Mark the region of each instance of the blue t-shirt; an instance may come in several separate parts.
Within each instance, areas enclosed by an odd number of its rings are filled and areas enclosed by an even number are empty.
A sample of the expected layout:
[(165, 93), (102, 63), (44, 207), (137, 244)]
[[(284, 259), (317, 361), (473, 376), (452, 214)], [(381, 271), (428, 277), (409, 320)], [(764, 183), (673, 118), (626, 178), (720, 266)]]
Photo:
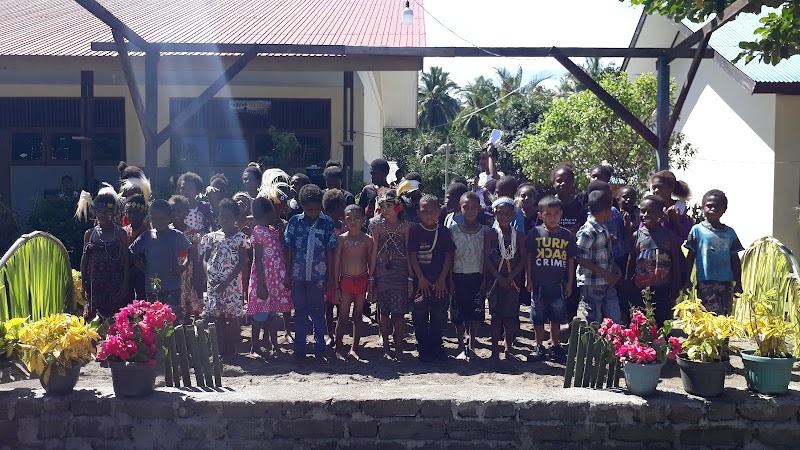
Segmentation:
[(714, 229), (710, 224), (703, 222), (692, 227), (684, 247), (696, 253), (695, 264), (697, 281), (735, 281), (731, 263), (731, 255), (744, 250), (734, 230), (726, 225), (723, 229)]
[(160, 279), (160, 292), (176, 291), (181, 289), (181, 276), (171, 273), (179, 265), (178, 254), (189, 250), (191, 246), (190, 242), (181, 231), (172, 228), (162, 231), (151, 229), (141, 234), (130, 246), (130, 251), (135, 255), (143, 258), (145, 263), (146, 293), (156, 293), (152, 281), (156, 277)]
[(336, 249), (337, 243), (334, 221), (328, 216), (322, 213), (314, 222), (307, 222), (304, 212), (291, 217), (284, 233), (284, 246), (292, 252), (292, 279), (299, 281), (309, 281), (314, 283), (327, 282), (327, 268), (326, 251)]

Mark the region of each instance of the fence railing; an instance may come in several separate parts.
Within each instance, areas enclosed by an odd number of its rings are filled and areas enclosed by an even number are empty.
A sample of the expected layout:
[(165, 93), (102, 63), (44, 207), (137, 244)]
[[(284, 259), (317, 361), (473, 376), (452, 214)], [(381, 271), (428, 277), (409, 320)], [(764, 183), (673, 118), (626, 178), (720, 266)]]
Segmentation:
[(0, 259), (0, 322), (17, 317), (30, 317), (33, 321), (55, 313), (64, 311), (67, 300), (71, 298), (73, 286), (71, 267), (68, 252), (60, 240), (47, 232), (36, 231), (21, 236)]

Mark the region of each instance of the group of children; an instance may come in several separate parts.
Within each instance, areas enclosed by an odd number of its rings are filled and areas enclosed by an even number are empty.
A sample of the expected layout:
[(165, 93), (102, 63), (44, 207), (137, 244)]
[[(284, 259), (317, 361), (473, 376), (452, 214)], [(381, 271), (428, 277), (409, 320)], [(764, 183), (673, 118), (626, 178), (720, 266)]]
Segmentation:
[[(541, 195), (535, 185), (497, 174), (493, 164), (472, 190), (459, 178), (447, 188), (444, 206), (436, 196), (423, 193), (420, 175), (410, 173), (395, 187), (386, 182), (390, 165), (380, 158), (371, 164), (372, 181), (357, 198), (342, 188), (342, 166), (332, 161), (325, 170), (325, 190), (313, 184), (302, 173), (292, 177), (276, 168), (263, 172), (253, 164), (242, 172), (243, 191), (229, 196), (225, 175), (213, 175), (207, 188), (200, 177), (190, 171), (175, 180), (176, 194), (168, 200), (149, 200), (149, 184), (139, 168), (121, 168), (122, 192), (105, 185), (94, 199), (82, 192), (78, 209), (82, 216), (92, 210), (97, 225), (86, 233), (82, 266), (87, 315), (98, 313), (108, 318), (131, 298), (157, 299), (170, 305), (183, 322), (204, 316), (217, 324), (222, 355), (231, 355), (240, 339), (241, 318), (248, 317), (252, 324), (252, 352), (264, 347), (273, 356), (278, 351), (278, 330), (285, 329), (284, 343), (293, 341), (295, 356), (307, 355), (307, 335), (313, 330), (313, 354), (322, 355), (332, 345), (337, 360), (359, 359), (364, 313), (374, 303), (385, 358), (394, 360), (404, 351), (406, 314), (411, 313), (419, 360), (426, 362), (446, 359), (442, 337), (449, 318), (455, 327), (458, 341), (457, 360), (475, 359), (476, 335), (490, 310), (492, 359), (511, 358), (522, 304), (529, 304), (536, 342), (528, 360), (566, 359), (559, 341), (559, 328), (579, 313), (579, 303), (587, 320), (624, 322), (631, 306), (643, 307), (642, 290), (648, 290), (659, 323), (670, 318), (672, 307), (682, 288), (691, 287), (690, 274), (696, 265), (698, 295), (712, 312), (729, 313), (734, 292), (741, 290), (739, 252), (742, 248), (733, 230), (719, 222), (728, 205), (725, 193), (712, 189), (701, 198), (705, 221), (697, 225), (685, 214), (689, 188), (669, 171), (657, 172), (650, 180), (651, 193), (642, 197), (628, 185), (611, 192), (612, 169), (602, 165), (592, 171), (586, 192), (577, 193), (575, 171), (570, 163), (558, 164), (551, 173), (552, 195)], [(343, 336), (352, 334), (350, 351), (344, 346)], [(545, 325), (549, 325), (549, 346), (545, 348)], [(118, 209), (125, 212), (117, 222)]]

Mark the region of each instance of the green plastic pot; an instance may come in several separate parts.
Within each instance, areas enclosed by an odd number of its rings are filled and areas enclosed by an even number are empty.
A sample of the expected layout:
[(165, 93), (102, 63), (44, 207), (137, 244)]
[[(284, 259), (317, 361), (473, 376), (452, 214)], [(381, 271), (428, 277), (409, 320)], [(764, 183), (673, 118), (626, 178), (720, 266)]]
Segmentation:
[(660, 372), (665, 363), (640, 364), (625, 362), (623, 364), (626, 386), (629, 391), (634, 394), (640, 396), (648, 396), (654, 394), (660, 378)]
[(774, 358), (758, 356), (754, 355), (754, 350), (742, 350), (741, 355), (743, 361), (748, 389), (763, 394), (783, 394), (787, 392), (791, 377), (791, 371), (796, 358), (792, 357), (778, 358)]

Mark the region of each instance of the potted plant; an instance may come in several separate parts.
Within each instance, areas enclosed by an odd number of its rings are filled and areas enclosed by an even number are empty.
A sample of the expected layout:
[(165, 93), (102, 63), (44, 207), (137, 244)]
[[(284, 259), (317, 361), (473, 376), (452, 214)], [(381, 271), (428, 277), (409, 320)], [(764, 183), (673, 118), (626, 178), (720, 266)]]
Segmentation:
[(152, 303), (137, 300), (120, 310), (114, 317), (113, 323), (109, 328), (106, 340), (102, 343), (98, 352), (98, 360), (107, 361), (111, 369), (114, 392), (117, 396), (128, 397), (140, 397), (150, 394), (154, 390), (158, 356), (161, 350), (157, 344), (161, 336), (170, 336), (176, 317), (169, 306), (157, 301)]
[(81, 367), (94, 360), (96, 353), (96, 343), (100, 338), (97, 331), (98, 326), (96, 322), (87, 323), (83, 317), (60, 313), (45, 317), (39, 320), (23, 326), (18, 332), (20, 358), (26, 363), (29, 370), (38, 374), (41, 383), (47, 394), (63, 395), (72, 392), (78, 380)]
[(20, 327), (27, 320), (24, 318), (15, 318), (4, 322), (0, 322), (0, 382), (26, 378), (27, 374), (18, 360), (18, 335)]
[(675, 305), (674, 310), (678, 318), (673, 324), (681, 328), (688, 337), (682, 344), (683, 353), (678, 355), (677, 362), (680, 369), (684, 390), (688, 393), (704, 397), (714, 397), (723, 393), (726, 371), (729, 366), (728, 355), (728, 343), (730, 338), (741, 335), (743, 328), (740, 322), (730, 316), (721, 316), (707, 310), (699, 299), (687, 299)]
[(738, 295), (738, 301), (746, 301), (747, 313), (743, 321), (746, 334), (755, 341), (756, 346), (755, 350), (741, 350), (741, 356), (743, 361), (747, 383), (749, 389), (763, 394), (782, 394), (787, 392), (791, 376), (791, 372), (795, 359), (789, 350), (787, 342), (793, 334), (793, 329), (790, 323), (784, 319), (783, 314), (775, 312), (776, 292), (773, 288), (760, 298), (751, 292), (742, 293)]
[(626, 327), (615, 323), (610, 319), (605, 319), (597, 331), (598, 341), (604, 346), (611, 349), (613, 353), (623, 364), (626, 386), (631, 393), (641, 396), (651, 395), (655, 392), (660, 376), (661, 369), (667, 360), (674, 359), (680, 351), (680, 344), (677, 338), (669, 336), (671, 325), (669, 321), (665, 322), (664, 327), (658, 328), (655, 321), (653, 307), (649, 302), (645, 301), (645, 310), (636, 309), (632, 311), (630, 326)]

